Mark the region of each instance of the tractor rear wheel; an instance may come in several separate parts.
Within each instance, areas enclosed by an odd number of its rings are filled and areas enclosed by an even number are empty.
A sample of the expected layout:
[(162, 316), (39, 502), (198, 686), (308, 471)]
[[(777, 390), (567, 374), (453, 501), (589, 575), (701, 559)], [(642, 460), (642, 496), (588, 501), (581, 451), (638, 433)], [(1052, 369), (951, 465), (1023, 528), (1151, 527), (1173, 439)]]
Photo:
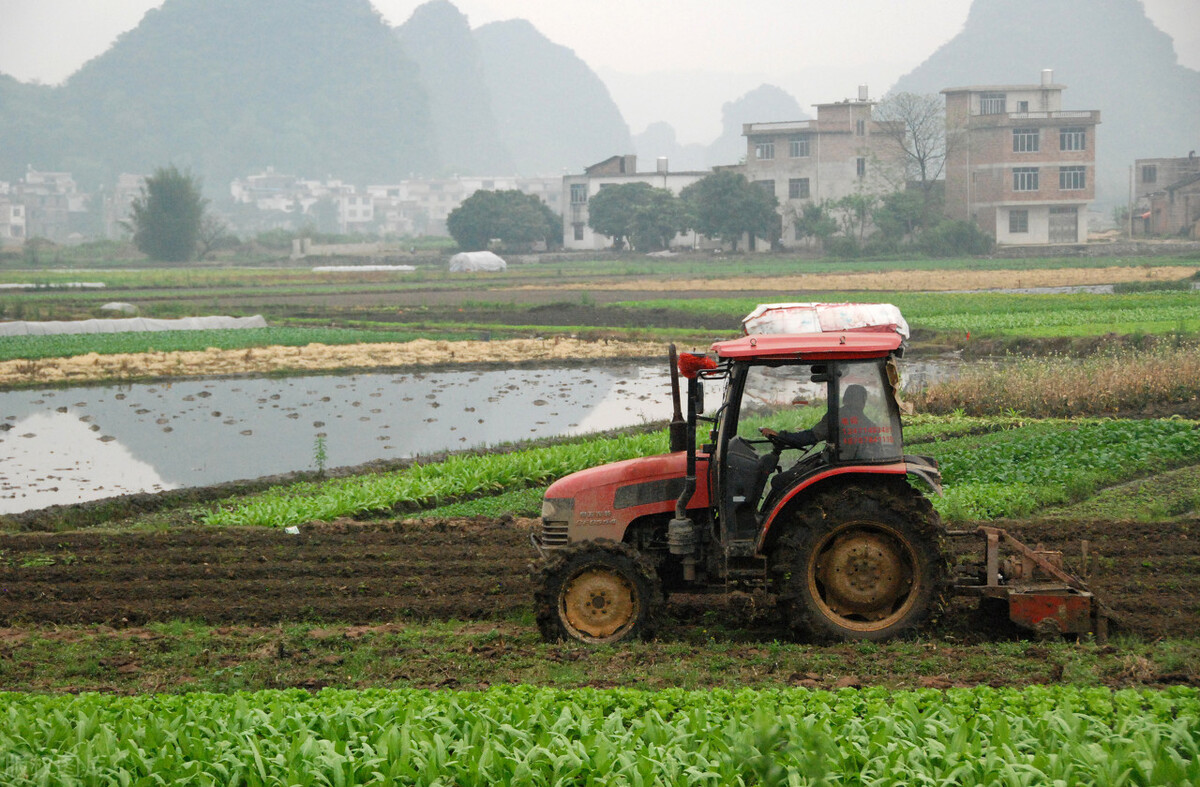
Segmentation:
[(771, 555), (771, 576), (786, 620), (795, 633), (820, 641), (841, 640), (882, 641), (914, 630), (941, 606), (946, 587), (946, 564), (941, 523), (927, 500), (914, 489), (898, 486), (877, 488), (852, 486), (824, 493), (798, 512)]
[(546, 641), (573, 639), (592, 644), (614, 643), (637, 637), (645, 639), (652, 635), (664, 602), (660, 583), (652, 563), (631, 546), (608, 540), (598, 540), (574, 545), (557, 552), (542, 565), (535, 576), (536, 588), (537, 620), (540, 632)]

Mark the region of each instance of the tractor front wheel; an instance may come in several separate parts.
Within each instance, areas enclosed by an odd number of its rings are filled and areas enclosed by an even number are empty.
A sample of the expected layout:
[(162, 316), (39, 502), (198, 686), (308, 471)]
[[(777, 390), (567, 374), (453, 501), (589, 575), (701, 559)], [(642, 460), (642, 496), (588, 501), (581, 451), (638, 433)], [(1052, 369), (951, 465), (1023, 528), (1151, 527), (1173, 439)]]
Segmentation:
[(940, 521), (926, 499), (911, 489), (849, 487), (819, 496), (797, 515), (777, 544), (771, 559), (772, 577), (786, 621), (797, 634), (820, 640), (861, 640), (882, 641), (910, 631), (926, 620), (942, 602), (946, 575)]
[(664, 603), (661, 585), (652, 563), (629, 545), (606, 540), (577, 544), (555, 553), (539, 569), (535, 578), (538, 627), (545, 641), (573, 639), (592, 644), (614, 643), (637, 637), (650, 638)]

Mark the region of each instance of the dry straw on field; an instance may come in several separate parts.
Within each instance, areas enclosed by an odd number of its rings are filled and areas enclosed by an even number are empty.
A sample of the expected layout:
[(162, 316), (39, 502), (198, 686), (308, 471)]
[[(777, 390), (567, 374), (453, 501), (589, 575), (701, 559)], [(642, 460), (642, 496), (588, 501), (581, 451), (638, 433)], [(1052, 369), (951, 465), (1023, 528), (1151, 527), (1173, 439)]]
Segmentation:
[[(636, 280), (607, 282), (603, 288), (611, 290), (664, 291), (708, 291), (717, 292), (760, 291), (768, 288), (781, 293), (804, 291), (857, 291), (884, 290), (909, 292), (974, 290), (1099, 285), (1133, 281), (1171, 281), (1188, 277), (1197, 272), (1197, 268), (1178, 266), (1109, 266), (1111, 267), (1014, 270), (926, 270), (892, 271), (721, 278), (668, 279), (658, 281)], [(557, 289), (595, 289), (595, 282), (555, 284)], [(512, 289), (545, 289), (540, 285), (528, 285)]]
[(1013, 411), (1036, 417), (1063, 417), (1112, 414), (1165, 409), (1189, 412), (1200, 409), (1200, 347), (1161, 347), (1147, 351), (1103, 352), (1087, 358), (1053, 357), (1022, 360), (995, 371), (981, 371), (932, 386), (914, 398), (917, 409), (934, 413), (947, 413), (960, 410), (970, 415), (993, 415)]
[(665, 348), (661, 344), (611, 341), (591, 342), (567, 338), (456, 342), (420, 340), (410, 342), (340, 345), (311, 344), (303, 347), (272, 346), (260, 348), (102, 355), (95, 353), (72, 357), (44, 359), (33, 363), (21, 360), (0, 362), (0, 384), (79, 382), (92, 380), (272, 373), (484, 363), (511, 363), (581, 359), (663, 357)]

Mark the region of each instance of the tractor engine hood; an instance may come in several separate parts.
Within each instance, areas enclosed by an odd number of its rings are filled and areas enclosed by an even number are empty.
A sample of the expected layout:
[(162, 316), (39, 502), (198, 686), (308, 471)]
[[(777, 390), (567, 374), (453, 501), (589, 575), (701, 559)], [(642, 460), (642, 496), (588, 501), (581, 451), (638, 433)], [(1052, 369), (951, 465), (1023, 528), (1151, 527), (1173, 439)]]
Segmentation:
[[(580, 471), (554, 482), (546, 491), (542, 515), (544, 524), (566, 525), (571, 541), (605, 538), (621, 540), (628, 525), (638, 518), (654, 514), (673, 514), (677, 500), (684, 488), (688, 454), (681, 452), (625, 460)], [(707, 508), (709, 499), (707, 464), (709, 456), (701, 454), (695, 459), (704, 465), (697, 468), (697, 488), (688, 504), (688, 508)]]

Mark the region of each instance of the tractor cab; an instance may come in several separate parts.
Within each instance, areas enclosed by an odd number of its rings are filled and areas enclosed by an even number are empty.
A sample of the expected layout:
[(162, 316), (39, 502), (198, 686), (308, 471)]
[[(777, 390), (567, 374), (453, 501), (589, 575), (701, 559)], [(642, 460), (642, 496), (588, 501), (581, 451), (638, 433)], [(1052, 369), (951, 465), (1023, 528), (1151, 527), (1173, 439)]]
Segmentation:
[(756, 546), (763, 524), (791, 488), (861, 465), (889, 467), (903, 462), (900, 413), (895, 387), (898, 377), (892, 357), (827, 360), (802, 356), (798, 359), (750, 359), (731, 362), (725, 398), (717, 424), (711, 487), (717, 491), (717, 516), (728, 531), (728, 540)]

